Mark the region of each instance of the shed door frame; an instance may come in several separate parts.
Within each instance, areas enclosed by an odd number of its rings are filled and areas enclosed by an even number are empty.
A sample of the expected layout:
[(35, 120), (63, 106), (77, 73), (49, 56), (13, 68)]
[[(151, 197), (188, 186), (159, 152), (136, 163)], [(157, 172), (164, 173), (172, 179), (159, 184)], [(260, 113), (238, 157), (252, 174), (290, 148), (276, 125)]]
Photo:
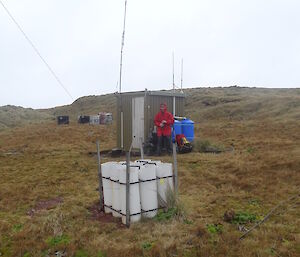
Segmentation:
[(133, 142), (132, 147), (136, 149), (141, 147), (141, 142), (144, 143), (144, 121), (145, 117), (144, 110), (145, 99), (142, 95), (142, 97), (133, 97), (132, 100), (132, 138)]

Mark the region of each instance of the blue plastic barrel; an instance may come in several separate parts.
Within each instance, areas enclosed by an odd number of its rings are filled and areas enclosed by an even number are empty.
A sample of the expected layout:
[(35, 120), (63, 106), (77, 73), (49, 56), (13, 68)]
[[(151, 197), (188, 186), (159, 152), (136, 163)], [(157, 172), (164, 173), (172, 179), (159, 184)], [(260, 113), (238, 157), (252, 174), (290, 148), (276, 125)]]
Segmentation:
[(173, 129), (174, 131), (173, 130), (172, 137), (173, 141), (175, 140), (175, 136), (179, 134), (182, 134), (182, 129), (181, 122), (177, 120), (174, 121)]
[(184, 134), (188, 141), (192, 142), (194, 139), (194, 123), (193, 121), (189, 119), (186, 119), (181, 121), (182, 127), (182, 133)]

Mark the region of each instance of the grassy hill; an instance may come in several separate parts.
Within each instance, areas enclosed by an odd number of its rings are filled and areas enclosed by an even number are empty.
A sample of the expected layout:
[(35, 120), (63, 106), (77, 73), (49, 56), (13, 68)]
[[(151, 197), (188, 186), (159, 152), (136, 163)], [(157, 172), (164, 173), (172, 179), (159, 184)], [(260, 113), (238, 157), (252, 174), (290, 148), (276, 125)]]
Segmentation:
[(300, 119), (300, 89), (266, 89), (252, 88), (230, 87), (228, 88), (202, 88), (186, 89), (185, 92), (187, 96), (186, 109), (187, 114), (196, 120), (214, 120), (221, 119), (238, 120), (261, 119), (270, 118), (274, 120), (289, 119)]
[(26, 124), (34, 123), (38, 123), (51, 120), (52, 116), (46, 112), (40, 112), (40, 111), (29, 108), (18, 107), (16, 106), (6, 105), (8, 106), (4, 106), (0, 107), (0, 130), (13, 127), (22, 126)]
[(73, 102), (71, 105), (67, 105), (48, 109), (40, 110), (42, 112), (53, 116), (64, 115), (69, 115), (72, 120), (77, 120), (78, 115), (94, 115), (100, 112), (107, 112), (116, 113), (116, 97), (112, 94), (106, 94), (108, 95), (92, 96), (88, 96), (82, 97)]
[[(217, 120), (221, 119), (238, 120), (260, 119), (271, 118), (278, 121), (287, 119), (291, 120), (295, 119), (300, 120), (300, 89), (266, 89), (252, 88), (230, 87), (228, 88), (201, 88), (185, 89), (186, 99), (186, 115), (197, 121)], [(76, 122), (78, 115), (89, 115), (96, 114), (100, 112), (112, 112), (115, 116), (116, 112), (116, 97), (111, 94), (96, 96), (87, 96), (79, 98), (70, 105), (61, 106), (48, 109), (41, 109), (35, 110), (12, 106), (6, 106), (0, 107), (0, 130), (5, 128), (19, 126), (32, 123), (54, 120), (57, 115), (69, 115), (71, 119)]]
[[(18, 108), (14, 117), (10, 113), (15, 107), (9, 107), (0, 117), (15, 128), (0, 130), (0, 257), (39, 257), (43, 256), (108, 257), (193, 257), (200, 256), (207, 257), (300, 256), (300, 209), (299, 200), (300, 176), (299, 89), (255, 89), (231, 87), (227, 88), (204, 88), (186, 89), (186, 114), (199, 123), (195, 124), (195, 133), (197, 140), (206, 140), (217, 146), (232, 146), (232, 150), (214, 154), (199, 151), (177, 156), (178, 164), (179, 194), (177, 205), (153, 219), (149, 219), (133, 225), (128, 229), (121, 225), (121, 221), (96, 211), (99, 204), (96, 147), (96, 140), (100, 141), (100, 149), (111, 149), (116, 146), (116, 134), (115, 125), (101, 126), (81, 125), (73, 122), (68, 126), (59, 126), (52, 120), (55, 115), (68, 114), (74, 121), (78, 114), (91, 114), (114, 109), (116, 101), (113, 95), (82, 97), (70, 105), (44, 110), (29, 110), (25, 118), (20, 114), (26, 110)], [(270, 217), (243, 240), (238, 240), (242, 234), (262, 219), (279, 203), (283, 203)], [(124, 156), (116, 159), (103, 155), (102, 162), (124, 160)], [(172, 162), (171, 155), (158, 158), (165, 162)], [(27, 124), (20, 126), (25, 119)], [(14, 119), (20, 121), (12, 123)]]
[[(252, 88), (230, 87), (228, 88), (203, 88), (183, 89), (186, 96), (186, 115), (195, 120), (207, 120), (230, 119), (239, 120), (256, 119), (270, 118), (278, 120), (283, 119), (300, 119), (300, 89), (266, 89)], [(101, 111), (116, 113), (116, 98), (113, 93), (108, 95), (82, 97), (76, 100), (73, 104), (49, 109), (39, 110), (53, 116), (62, 115), (69, 115), (75, 120), (78, 115), (85, 114), (89, 115), (98, 113)]]
[(9, 105), (0, 107), (0, 130), (8, 128), (19, 127), (33, 123), (37, 123), (54, 121), (56, 118), (56, 116), (63, 115), (69, 115), (72, 121), (76, 121), (78, 116), (82, 114), (89, 115), (96, 114), (100, 112), (113, 112), (115, 115), (116, 109), (115, 111), (116, 102), (115, 97), (112, 93), (108, 95), (94, 96), (87, 96), (79, 98), (70, 105), (61, 106), (53, 108), (47, 109), (36, 109), (26, 108), (14, 106)]

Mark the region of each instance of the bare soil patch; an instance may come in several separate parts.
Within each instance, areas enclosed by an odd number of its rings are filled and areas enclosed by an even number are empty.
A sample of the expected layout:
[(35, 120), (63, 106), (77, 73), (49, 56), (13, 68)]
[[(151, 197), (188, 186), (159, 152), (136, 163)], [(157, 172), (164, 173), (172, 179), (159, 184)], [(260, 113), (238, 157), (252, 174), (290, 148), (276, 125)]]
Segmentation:
[(126, 228), (126, 226), (122, 223), (120, 218), (113, 217), (112, 214), (108, 214), (103, 211), (101, 211), (99, 206), (99, 202), (94, 203), (94, 204), (87, 208), (88, 209), (90, 213), (90, 217), (92, 220), (97, 221), (103, 223), (114, 223), (118, 225), (118, 227), (122, 228)]
[(27, 214), (32, 217), (38, 212), (42, 210), (47, 210), (55, 208), (58, 205), (64, 202), (62, 197), (56, 197), (56, 198), (45, 200), (38, 201), (35, 206), (28, 211)]

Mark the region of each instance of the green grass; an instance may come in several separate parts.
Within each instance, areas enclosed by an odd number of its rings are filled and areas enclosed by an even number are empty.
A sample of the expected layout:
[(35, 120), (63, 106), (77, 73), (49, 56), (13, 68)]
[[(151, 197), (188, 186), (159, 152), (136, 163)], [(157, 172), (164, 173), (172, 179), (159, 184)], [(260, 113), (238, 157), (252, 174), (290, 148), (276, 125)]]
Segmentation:
[(232, 221), (233, 224), (244, 224), (251, 223), (257, 221), (258, 217), (255, 214), (244, 211), (245, 212), (237, 212), (234, 217)]
[(104, 252), (100, 250), (99, 252), (98, 250), (97, 257), (107, 257), (107, 256), (106, 252)]
[(2, 237), (0, 234), (0, 254), (1, 254), (0, 256), (6, 257), (11, 256), (11, 251), (12, 243), (11, 238), (7, 237), (9, 236), (2, 235)]
[(23, 225), (21, 224), (15, 224), (12, 229), (14, 233), (15, 232), (16, 233), (21, 231), (23, 229)]
[(150, 250), (152, 248), (153, 244), (149, 242), (144, 242), (142, 245), (142, 249), (146, 250)]
[(62, 236), (49, 237), (46, 241), (47, 244), (51, 247), (53, 247), (61, 245), (66, 245), (71, 242), (70, 241), (70, 240), (69, 236), (65, 235), (60, 235)]
[(223, 232), (223, 225), (221, 224), (209, 224), (206, 226), (209, 233), (212, 234), (218, 234)]
[(77, 252), (76, 250), (75, 257), (89, 257), (89, 254), (84, 250), (78, 250)]
[(161, 222), (167, 221), (170, 220), (175, 217), (178, 213), (178, 209), (176, 208), (169, 208), (169, 209), (165, 211), (166, 210), (159, 210), (157, 215), (154, 218), (154, 220)]

